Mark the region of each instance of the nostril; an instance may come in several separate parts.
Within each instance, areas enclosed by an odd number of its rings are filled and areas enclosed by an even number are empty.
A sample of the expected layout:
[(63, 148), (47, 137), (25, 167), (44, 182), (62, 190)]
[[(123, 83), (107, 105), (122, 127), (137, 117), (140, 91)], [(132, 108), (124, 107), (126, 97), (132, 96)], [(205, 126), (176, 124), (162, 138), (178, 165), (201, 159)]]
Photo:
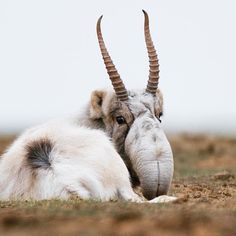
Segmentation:
[(157, 141), (157, 137), (156, 134), (153, 134), (152, 137), (153, 142), (156, 142)]
[(152, 129), (153, 127), (152, 123), (146, 122), (144, 124), (143, 122), (142, 128), (146, 131), (148, 131)]

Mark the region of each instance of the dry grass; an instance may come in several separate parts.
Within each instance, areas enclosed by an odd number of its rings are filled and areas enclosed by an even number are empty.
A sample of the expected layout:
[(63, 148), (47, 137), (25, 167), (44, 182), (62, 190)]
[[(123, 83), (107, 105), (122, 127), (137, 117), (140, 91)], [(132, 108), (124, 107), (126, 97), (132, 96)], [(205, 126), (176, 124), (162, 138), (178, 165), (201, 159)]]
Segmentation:
[[(118, 235), (189, 235), (193, 236), (198, 235), (236, 235), (236, 158), (236, 139), (228, 138), (219, 138), (202, 136), (183, 135), (170, 138), (173, 149), (175, 158), (175, 175), (172, 187), (171, 193), (180, 197), (178, 201), (174, 203), (165, 205), (141, 204), (118, 202), (101, 203), (92, 201), (88, 202), (76, 200), (64, 201), (16, 202), (0, 202), (0, 235)], [(0, 154), (12, 139), (11, 137), (0, 138)]]

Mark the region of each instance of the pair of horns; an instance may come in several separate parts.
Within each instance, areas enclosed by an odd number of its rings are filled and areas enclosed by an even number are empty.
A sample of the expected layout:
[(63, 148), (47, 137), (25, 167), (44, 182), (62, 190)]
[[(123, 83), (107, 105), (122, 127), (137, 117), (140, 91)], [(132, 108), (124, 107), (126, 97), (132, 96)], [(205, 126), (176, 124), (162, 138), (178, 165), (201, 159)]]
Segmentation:
[[(98, 19), (97, 24), (97, 35), (100, 48), (101, 52), (107, 71), (108, 74), (118, 99), (121, 101), (127, 101), (128, 99), (128, 93), (122, 80), (106, 48), (103, 38), (101, 30), (101, 21), (103, 16), (102, 16)], [(159, 65), (156, 51), (152, 41), (149, 26), (149, 18), (147, 13), (143, 10), (145, 20), (144, 21), (144, 32), (146, 45), (148, 53), (149, 61), (149, 78), (146, 90), (146, 92), (150, 93), (155, 96), (158, 87), (159, 75)]]

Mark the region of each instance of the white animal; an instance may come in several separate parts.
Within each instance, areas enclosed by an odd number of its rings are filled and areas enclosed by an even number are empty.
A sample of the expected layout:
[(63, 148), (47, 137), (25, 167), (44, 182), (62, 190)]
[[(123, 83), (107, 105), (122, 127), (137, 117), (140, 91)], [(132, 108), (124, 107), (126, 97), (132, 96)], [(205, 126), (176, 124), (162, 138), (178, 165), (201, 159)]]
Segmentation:
[(145, 36), (150, 63), (150, 71), (148, 83), (146, 90), (140, 91), (127, 91), (108, 53), (103, 40), (100, 27), (102, 17), (99, 18), (97, 25), (97, 34), (102, 55), (115, 92), (108, 90), (98, 90), (93, 92), (89, 103), (79, 116), (74, 119), (65, 121), (52, 121), (28, 130), (18, 138), (0, 160), (0, 200), (19, 199), (33, 199), (37, 200), (58, 198), (65, 199), (76, 197), (83, 199), (95, 199), (103, 201), (108, 201), (114, 199), (120, 199), (137, 202), (147, 202), (133, 191), (133, 187), (140, 185), (144, 196), (152, 203), (174, 201), (176, 197), (166, 196), (171, 183), (173, 172), (173, 158), (171, 148), (160, 126), (160, 118), (163, 108), (162, 94), (157, 87), (159, 78), (159, 66), (157, 56), (150, 36), (147, 12), (143, 11), (145, 16)]

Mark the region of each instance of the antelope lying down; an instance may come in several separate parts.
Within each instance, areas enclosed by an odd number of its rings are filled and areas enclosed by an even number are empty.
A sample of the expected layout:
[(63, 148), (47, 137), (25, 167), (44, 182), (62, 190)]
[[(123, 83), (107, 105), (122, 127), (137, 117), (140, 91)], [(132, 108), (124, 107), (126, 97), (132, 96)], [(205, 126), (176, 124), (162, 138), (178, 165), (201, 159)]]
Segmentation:
[(127, 91), (109, 55), (104, 43), (100, 27), (102, 16), (97, 23), (97, 34), (102, 56), (115, 92), (111, 90), (102, 90), (93, 92), (89, 103), (81, 114), (74, 119), (66, 121), (53, 121), (30, 129), (18, 138), (0, 160), (0, 200), (19, 199), (50, 199), (54, 198), (67, 199), (74, 196), (84, 199), (94, 199), (105, 201), (116, 199), (138, 202), (146, 202), (133, 191), (133, 187), (140, 185), (144, 196), (151, 202), (166, 202), (175, 200), (175, 197), (166, 196), (171, 183), (173, 172), (173, 160), (171, 148), (160, 126), (160, 117), (162, 113), (163, 100), (161, 92), (158, 88), (159, 72), (159, 66), (156, 52), (152, 42), (149, 27), (149, 21), (147, 13), (143, 10), (145, 18), (145, 37), (150, 63), (150, 72), (147, 87), (144, 91)]

